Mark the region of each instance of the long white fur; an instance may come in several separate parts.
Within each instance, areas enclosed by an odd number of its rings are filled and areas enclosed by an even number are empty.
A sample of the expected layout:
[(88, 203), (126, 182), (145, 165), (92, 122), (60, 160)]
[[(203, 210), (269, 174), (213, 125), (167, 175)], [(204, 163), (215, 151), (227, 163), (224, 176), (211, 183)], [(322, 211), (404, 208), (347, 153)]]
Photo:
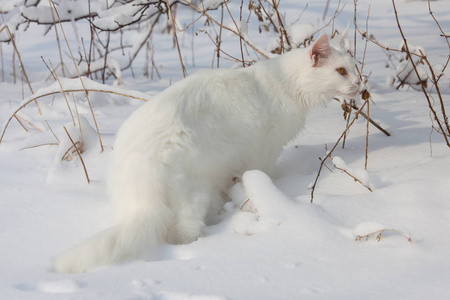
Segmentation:
[[(118, 134), (114, 148), (108, 182), (108, 190), (116, 212), (116, 225), (95, 235), (56, 257), (54, 268), (59, 272), (85, 272), (95, 268), (149, 255), (161, 243), (188, 243), (196, 240), (201, 234), (201, 229), (216, 212), (222, 207), (227, 189), (232, 186), (234, 177), (240, 177), (246, 170), (258, 169), (270, 175), (274, 169), (277, 158), (286, 144), (297, 135), (303, 126), (309, 108), (326, 104), (327, 100), (336, 95), (353, 97), (359, 90), (359, 81), (354, 71), (354, 60), (339, 47), (330, 47), (327, 36), (321, 36), (309, 49), (295, 50), (281, 56), (254, 65), (248, 68), (233, 70), (210, 70), (193, 75), (172, 86), (138, 109), (123, 125)], [(340, 75), (335, 68), (345, 67), (348, 72), (347, 76)]]

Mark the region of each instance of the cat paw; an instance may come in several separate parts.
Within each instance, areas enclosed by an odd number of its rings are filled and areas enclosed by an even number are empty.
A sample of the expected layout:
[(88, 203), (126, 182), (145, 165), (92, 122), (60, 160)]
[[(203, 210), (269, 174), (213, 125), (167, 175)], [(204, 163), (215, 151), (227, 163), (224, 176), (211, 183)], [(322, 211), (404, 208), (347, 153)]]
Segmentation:
[(188, 244), (193, 242), (197, 240), (201, 235), (202, 230), (205, 225), (204, 222), (198, 221), (190, 221), (188, 222), (180, 222), (175, 225), (173, 230), (169, 234), (169, 243), (174, 244)]

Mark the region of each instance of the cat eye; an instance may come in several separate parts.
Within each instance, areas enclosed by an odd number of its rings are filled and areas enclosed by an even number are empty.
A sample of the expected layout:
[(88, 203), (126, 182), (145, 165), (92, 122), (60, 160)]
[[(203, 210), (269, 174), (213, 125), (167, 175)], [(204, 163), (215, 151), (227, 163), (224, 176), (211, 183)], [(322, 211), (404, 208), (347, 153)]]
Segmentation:
[(345, 76), (347, 75), (347, 72), (345, 68), (341, 67), (339, 68), (336, 69), (336, 70), (340, 75)]

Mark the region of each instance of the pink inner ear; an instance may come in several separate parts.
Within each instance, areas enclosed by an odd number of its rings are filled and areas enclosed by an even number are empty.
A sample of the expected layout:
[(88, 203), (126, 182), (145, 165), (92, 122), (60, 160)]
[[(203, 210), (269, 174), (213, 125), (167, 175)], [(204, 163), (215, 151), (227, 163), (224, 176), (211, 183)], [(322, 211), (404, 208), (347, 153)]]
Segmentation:
[(312, 47), (310, 51), (310, 57), (312, 61), (313, 59), (313, 65), (314, 67), (322, 65), (323, 60), (329, 57), (332, 53), (331, 49), (329, 45), (328, 37), (325, 35), (321, 35), (315, 42)]

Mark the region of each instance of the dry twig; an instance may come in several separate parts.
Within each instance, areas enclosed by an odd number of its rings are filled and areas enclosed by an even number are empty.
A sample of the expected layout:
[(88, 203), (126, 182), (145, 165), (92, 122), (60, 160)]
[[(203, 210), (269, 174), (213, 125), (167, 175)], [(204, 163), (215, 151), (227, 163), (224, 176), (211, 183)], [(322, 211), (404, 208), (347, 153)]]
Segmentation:
[(26, 101), (19, 107), (14, 111), (5, 123), (0, 138), (0, 145), (2, 141), (6, 131), (12, 119), (15, 118), (17, 119), (17, 113), (27, 106), (29, 104), (40, 98), (46, 97), (52, 95), (63, 93), (86, 92), (97, 92), (108, 93), (126, 97), (142, 101), (147, 101), (147, 99), (142, 98), (115, 91), (108, 90), (92, 89), (86, 88), (88, 89), (68, 89), (56, 91), (49, 92), (41, 95), (35, 96), (30, 99)]
[(339, 138), (333, 147), (322, 160), (321, 158), (321, 163), (315, 180), (312, 186), (311, 187), (311, 198), (310, 202), (313, 203), (315, 189), (322, 169), (325, 162), (328, 158), (330, 158), (333, 152), (336, 148), (337, 146), (346, 134), (347, 132), (356, 120), (368, 102), (371, 100), (370, 95), (367, 91), (363, 91), (363, 93), (367, 93), (367, 100), (365, 100), (363, 104), (355, 114), (355, 115), (351, 122), (349, 122), (344, 131)]
[[(446, 115), (445, 111), (445, 107), (441, 96), (441, 106), (442, 112), (447, 129), (447, 131), (445, 131), (441, 122), (438, 117), (436, 112), (434, 109), (430, 96), (426, 90), (425, 84), (420, 80), (420, 86), (423, 92), (423, 93), (427, 100), (429, 108), (443, 135), (448, 147), (450, 147), (450, 142), (447, 137), (447, 134), (450, 134), (450, 129)], [(398, 28), (402, 38), (404, 42), (404, 47), (407, 55), (413, 67), (414, 71), (418, 78), (420, 78), (420, 75), (417, 69), (416, 65), (413, 60), (411, 52), (408, 47), (408, 43), (401, 26), (399, 20), (397, 11), (395, 3), (395, 0), (392, 0), (395, 16)], [(425, 58), (422, 52), (421, 59)], [(430, 68), (432, 72), (432, 68)], [(440, 93), (437, 94), (440, 95)]]
[(343, 172), (349, 176), (354, 179), (354, 181), (359, 183), (366, 188), (371, 192), (373, 192), (371, 188), (370, 187), (366, 185), (357, 178), (351, 174), (346, 170), (342, 168), (337, 167), (334, 163), (334, 167), (339, 170)]
[(71, 56), (74, 66), (76, 70), (82, 86), (85, 93), (85, 96), (88, 103), (97, 133), (101, 150), (102, 153), (103, 151), (103, 144), (102, 142), (100, 133), (95, 116), (88, 94), (87, 90), (85, 87), (82, 79), (76, 62), (73, 55), (67, 39), (63, 28), (62, 25), (60, 17), (55, 5), (52, 1), (51, 3), (54, 10), (58, 18), (60, 27), (64, 37), (66, 44)]
[[(342, 109), (344, 110), (344, 117), (347, 116), (347, 121), (348, 119), (347, 125), (347, 127), (350, 119), (350, 114), (352, 110), (352, 109), (359, 111), (360, 115), (370, 122), (370, 124), (371, 124), (380, 131), (387, 136), (391, 136), (389, 132), (387, 131), (374, 121), (370, 118), (362, 111), (360, 111), (359, 110), (359, 108), (352, 102), (350, 103), (346, 102), (342, 105)], [(335, 98), (336, 101), (340, 101), (339, 100)]]
[(364, 235), (357, 235), (355, 239), (357, 241), (368, 240), (371, 236), (375, 236), (375, 239), (379, 242), (381, 241), (382, 233), (389, 231), (394, 232), (400, 235), (406, 239), (407, 239), (409, 243), (412, 243), (412, 238), (403, 233), (394, 229), (383, 229)]
[[(431, 80), (436, 91), (439, 99), (442, 121), (439, 117), (437, 112), (433, 106), (434, 104), (434, 100), (431, 92), (427, 91), (427, 87), (426, 82), (419, 80), (418, 85), (425, 97), (432, 117), (432, 121), (434, 121), (438, 124), (437, 132), (441, 133), (448, 147), (450, 147), (450, 142), (448, 137), (450, 136), (450, 126), (446, 112), (443, 98), (439, 86), (439, 80), (442, 75), (442, 73), (436, 76), (432, 67), (424, 53), (420, 51), (421, 53), (411, 52), (409, 48), (408, 43), (399, 20), (398, 12), (395, 4), (395, 0), (392, 0), (393, 9), (395, 15), (396, 23), (404, 45), (401, 49), (395, 49), (384, 46), (372, 37), (368, 35), (367, 30), (366, 32), (362, 32), (355, 22), (355, 26), (356, 30), (365, 40), (370, 42), (389, 52), (393, 52), (406, 53), (406, 57), (413, 67), (412, 72), (420, 79), (421, 77), (418, 71), (416, 64), (413, 59), (413, 57), (419, 58), (419, 61), (426, 64), (431, 75)], [(428, 1), (428, 6), (430, 14), (440, 30), (441, 34), (446, 40), (450, 51), (450, 43), (445, 36), (439, 23), (432, 12), (430, 1)], [(444, 69), (447, 67), (450, 61), (450, 52), (446, 61)], [(434, 126), (431, 127), (435, 130)]]
[(176, 44), (177, 49), (181, 67), (184, 79), (187, 76), (186, 71), (186, 69), (183, 63), (183, 61), (179, 44), (176, 31), (178, 29), (177, 28), (171, 8), (168, 0), (166, 0), (168, 14), (172, 24), (173, 36), (174, 34), (174, 40)]
[[(82, 164), (82, 166), (84, 170), (88, 185), (90, 182), (90, 180), (87, 172), (86, 167), (82, 158), (80, 151), (81, 148), (82, 150), (82, 145), (80, 141), (77, 141), (77, 143), (74, 142), (67, 130), (65, 126), (64, 129), (68, 137), (71, 142), (73, 147), (78, 155)], [(67, 150), (70, 151), (70, 150), (71, 149)], [(78, 147), (77, 145), (78, 143)]]
[[(23, 64), (21, 58), (20, 54), (15, 43), (15, 40), (9, 28), (6, 24), (3, 24), (0, 28), (0, 32), (4, 31), (5, 29), (7, 33), (12, 45), (13, 45), (14, 52), (17, 56), (18, 57), (22, 74), (26, 81), (30, 90), (31, 94), (34, 94), (31, 84), (29, 80)], [(42, 115), (42, 114), (41, 110), (36, 100), (35, 104), (37, 108), (40, 115)]]
[(229, 27), (225, 26), (206, 13), (206, 10), (202, 9), (197, 6), (186, 0), (182, 0), (182, 4), (183, 3), (190, 6), (207, 18), (207, 19), (215, 24), (220, 27), (236, 35), (241, 38), (243, 42), (247, 44), (252, 49), (263, 57), (267, 59), (269, 58), (269, 56), (265, 54), (263, 50), (255, 46), (249, 41), (243, 37), (242, 36), (240, 31), (237, 31)]

